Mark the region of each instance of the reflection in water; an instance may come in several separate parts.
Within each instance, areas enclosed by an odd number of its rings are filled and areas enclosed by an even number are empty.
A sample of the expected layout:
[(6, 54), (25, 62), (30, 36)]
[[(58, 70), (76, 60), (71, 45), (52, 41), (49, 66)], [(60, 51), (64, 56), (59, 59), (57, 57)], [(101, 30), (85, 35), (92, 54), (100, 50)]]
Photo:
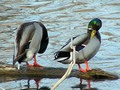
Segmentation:
[[(90, 85), (91, 80), (86, 80), (87, 82), (87, 86), (86, 84), (82, 84), (83, 80), (84, 79), (80, 79), (80, 83), (79, 84), (72, 87), (73, 88), (80, 88), (80, 90), (98, 90), (95, 88), (91, 88), (91, 83)], [(87, 88), (87, 89), (84, 88), (88, 87)]]
[(50, 90), (50, 88), (45, 86), (44, 86), (39, 89), (41, 90)]
[[(50, 39), (50, 43), (48, 48), (46, 52), (46, 56), (43, 55), (42, 57), (44, 66), (55, 67), (61, 67), (61, 64), (52, 61), (53, 57), (52, 58), (51, 52), (54, 52), (65, 43), (62, 43), (67, 39), (73, 35), (77, 35), (79, 31), (80, 32), (83, 33), (86, 27), (87, 29), (86, 24), (89, 20), (93, 18), (98, 17), (102, 19), (104, 23), (103, 27), (101, 31), (102, 35), (102, 45), (101, 49), (91, 63), (91, 65), (94, 64), (93, 67), (95, 68), (99, 68), (103, 69), (107, 71), (114, 72), (120, 75), (119, 63), (120, 51), (119, 47), (120, 45), (120, 33), (116, 33), (119, 31), (120, 25), (119, 20), (120, 22), (120, 6), (118, 2), (120, 1), (120, 0), (0, 0), (1, 5), (0, 6), (0, 61), (3, 62), (8, 63), (6, 64), (11, 63), (11, 57), (12, 59), (14, 41), (15, 31), (16, 33), (15, 28), (16, 28), (22, 23), (27, 21), (36, 20), (41, 20), (46, 26), (49, 32)], [(109, 81), (105, 80), (107, 81), (101, 82), (96, 82), (98, 83), (92, 82), (91, 86), (96, 87), (101, 90), (111, 90), (111, 87), (117, 89), (115, 90), (120, 90), (119, 80)], [(12, 81), (22, 80), (17, 82), (23, 82), (23, 80), (13, 77), (2, 77), (5, 75), (1, 76), (0, 77), (0, 87), (2, 87), (8, 90), (13, 87), (14, 89), (10, 89), (13, 90), (18, 90), (20, 89), (15, 87), (17, 87), (16, 82), (9, 82)], [(82, 84), (81, 83), (82, 87), (80, 87), (80, 83), (77, 87), (72, 87), (76, 89), (77, 88), (81, 90), (86, 90), (83, 88), (88, 88), (87, 84)], [(64, 84), (66, 85), (66, 89), (68, 90), (72, 90), (69, 88), (72, 84), (67, 84), (63, 82), (63, 83), (58, 90), (62, 90)], [(35, 84), (30, 82), (31, 86), (27, 87), (28, 88), (33, 88), (32, 85)], [(52, 81), (52, 78), (50, 82), (49, 80), (48, 82), (50, 86)], [(74, 81), (73, 79), (72, 83), (76, 83), (75, 79)], [(42, 83), (42, 85), (46, 86), (46, 83)], [(105, 87), (99, 87), (103, 85)], [(47, 63), (46, 62), (46, 58), (47, 60), (48, 58)], [(62, 67), (66, 67), (65, 65)], [(68, 79), (68, 83), (70, 82)], [(29, 90), (31, 89), (27, 89), (25, 90)], [(89, 89), (93, 90), (92, 88)], [(40, 88), (39, 85), (38, 88)], [(39, 2), (34, 2), (37, 1)], [(55, 63), (54, 65), (52, 64)], [(93, 89), (96, 90), (98, 89)]]
[[(91, 89), (90, 81), (92, 80), (87, 80), (88, 85), (87, 83), (88, 89), (89, 90)], [(80, 85), (82, 86), (83, 79), (80, 79)], [(82, 90), (83, 87), (81, 87), (81, 90)]]
[(32, 79), (28, 79), (28, 81), (25, 89), (20, 89), (23, 90), (50, 90), (50, 88), (46, 86), (43, 86), (39, 88), (39, 84), (41, 80), (40, 78), (36, 78), (34, 79), (36, 86), (36, 88), (30, 88), (30, 80)]

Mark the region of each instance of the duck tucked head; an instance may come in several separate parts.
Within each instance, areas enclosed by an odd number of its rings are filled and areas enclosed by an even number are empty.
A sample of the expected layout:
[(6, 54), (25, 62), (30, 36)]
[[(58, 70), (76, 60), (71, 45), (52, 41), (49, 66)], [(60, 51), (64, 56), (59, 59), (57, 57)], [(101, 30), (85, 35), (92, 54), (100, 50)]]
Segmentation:
[(90, 36), (91, 38), (95, 36), (97, 32), (101, 27), (102, 25), (102, 21), (100, 19), (96, 18), (95, 18), (91, 20), (88, 25), (88, 33), (90, 30), (91, 34)]

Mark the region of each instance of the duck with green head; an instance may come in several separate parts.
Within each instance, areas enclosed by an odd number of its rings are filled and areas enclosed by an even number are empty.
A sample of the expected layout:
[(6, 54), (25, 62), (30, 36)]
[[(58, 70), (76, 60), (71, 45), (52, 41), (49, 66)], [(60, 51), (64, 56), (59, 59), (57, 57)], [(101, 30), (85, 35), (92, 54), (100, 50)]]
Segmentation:
[[(55, 54), (55, 60), (57, 60), (57, 61), (65, 64), (69, 64), (72, 60), (73, 57), (72, 52), (73, 51), (70, 46), (71, 46), (71, 44), (74, 46), (76, 46), (76, 50), (75, 54), (76, 58), (76, 64), (78, 64), (79, 71), (83, 72), (87, 72), (87, 71), (91, 70), (88, 64), (88, 62), (98, 51), (100, 47), (101, 43), (101, 37), (99, 32), (99, 28), (100, 29), (102, 25), (102, 21), (100, 19), (96, 18), (95, 18), (91, 20), (88, 25), (87, 33), (81, 34), (83, 35), (78, 35), (72, 38), (73, 39), (72, 42), (70, 38), (67, 43), (58, 51)], [(85, 63), (86, 65), (86, 69), (82, 69), (80, 66), (81, 63)]]

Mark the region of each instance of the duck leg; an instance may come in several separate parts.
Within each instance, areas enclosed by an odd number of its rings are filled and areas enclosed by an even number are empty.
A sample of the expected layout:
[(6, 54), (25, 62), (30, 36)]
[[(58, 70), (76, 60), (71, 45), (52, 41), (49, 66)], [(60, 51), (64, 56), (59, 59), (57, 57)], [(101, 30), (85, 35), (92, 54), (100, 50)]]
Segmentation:
[(38, 64), (36, 59), (36, 55), (34, 55), (34, 61), (33, 66), (36, 67), (44, 67)]
[(88, 61), (85, 61), (86, 67), (86, 71), (87, 71), (91, 70), (88, 64)]
[(79, 71), (82, 72), (86, 72), (90, 70), (91, 70), (88, 64), (88, 61), (85, 61), (86, 69), (85, 70), (81, 68), (80, 64), (78, 64)]
[(26, 63), (27, 67), (33, 67), (33, 65), (28, 63), (27, 61)]
[(82, 69), (79, 63), (78, 65), (79, 71), (82, 72), (86, 72), (86, 70)]
[(34, 58), (34, 62), (33, 65), (28, 63), (27, 61), (26, 63), (27, 67), (44, 67), (38, 64), (36, 59), (36, 55), (34, 55), (33, 58)]

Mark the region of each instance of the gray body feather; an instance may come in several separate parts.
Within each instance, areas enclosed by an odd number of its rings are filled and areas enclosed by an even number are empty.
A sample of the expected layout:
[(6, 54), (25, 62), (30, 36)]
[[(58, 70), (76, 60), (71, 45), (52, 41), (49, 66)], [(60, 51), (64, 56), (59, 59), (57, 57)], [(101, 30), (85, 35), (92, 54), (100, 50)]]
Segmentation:
[(43, 24), (39, 22), (26, 22), (28, 23), (23, 23), (19, 28), (17, 32), (16, 39), (16, 56), (13, 62), (13, 64), (15, 64), (17, 60), (20, 64), (22, 62), (31, 60), (35, 54), (39, 53), (43, 53), (46, 49), (49, 41), (48, 36), (47, 30)]
[[(84, 63), (86, 59), (88, 61), (90, 59), (94, 56), (95, 56), (95, 55), (98, 51), (100, 47), (101, 43), (101, 38), (99, 33), (99, 31), (95, 37), (90, 39), (87, 33), (80, 35), (74, 38), (73, 39), (72, 43), (70, 39), (67, 43), (67, 44), (64, 45), (59, 51), (55, 53), (55, 60), (57, 60), (57, 61), (65, 64), (69, 64), (72, 60), (72, 56), (73, 57), (71, 53), (72, 53), (72, 49), (70, 48), (71, 42), (73, 46), (76, 46), (76, 54), (75, 52), (76, 58), (76, 63), (79, 64)], [(87, 44), (84, 43), (87, 41)], [(65, 55), (62, 55), (63, 54)]]

